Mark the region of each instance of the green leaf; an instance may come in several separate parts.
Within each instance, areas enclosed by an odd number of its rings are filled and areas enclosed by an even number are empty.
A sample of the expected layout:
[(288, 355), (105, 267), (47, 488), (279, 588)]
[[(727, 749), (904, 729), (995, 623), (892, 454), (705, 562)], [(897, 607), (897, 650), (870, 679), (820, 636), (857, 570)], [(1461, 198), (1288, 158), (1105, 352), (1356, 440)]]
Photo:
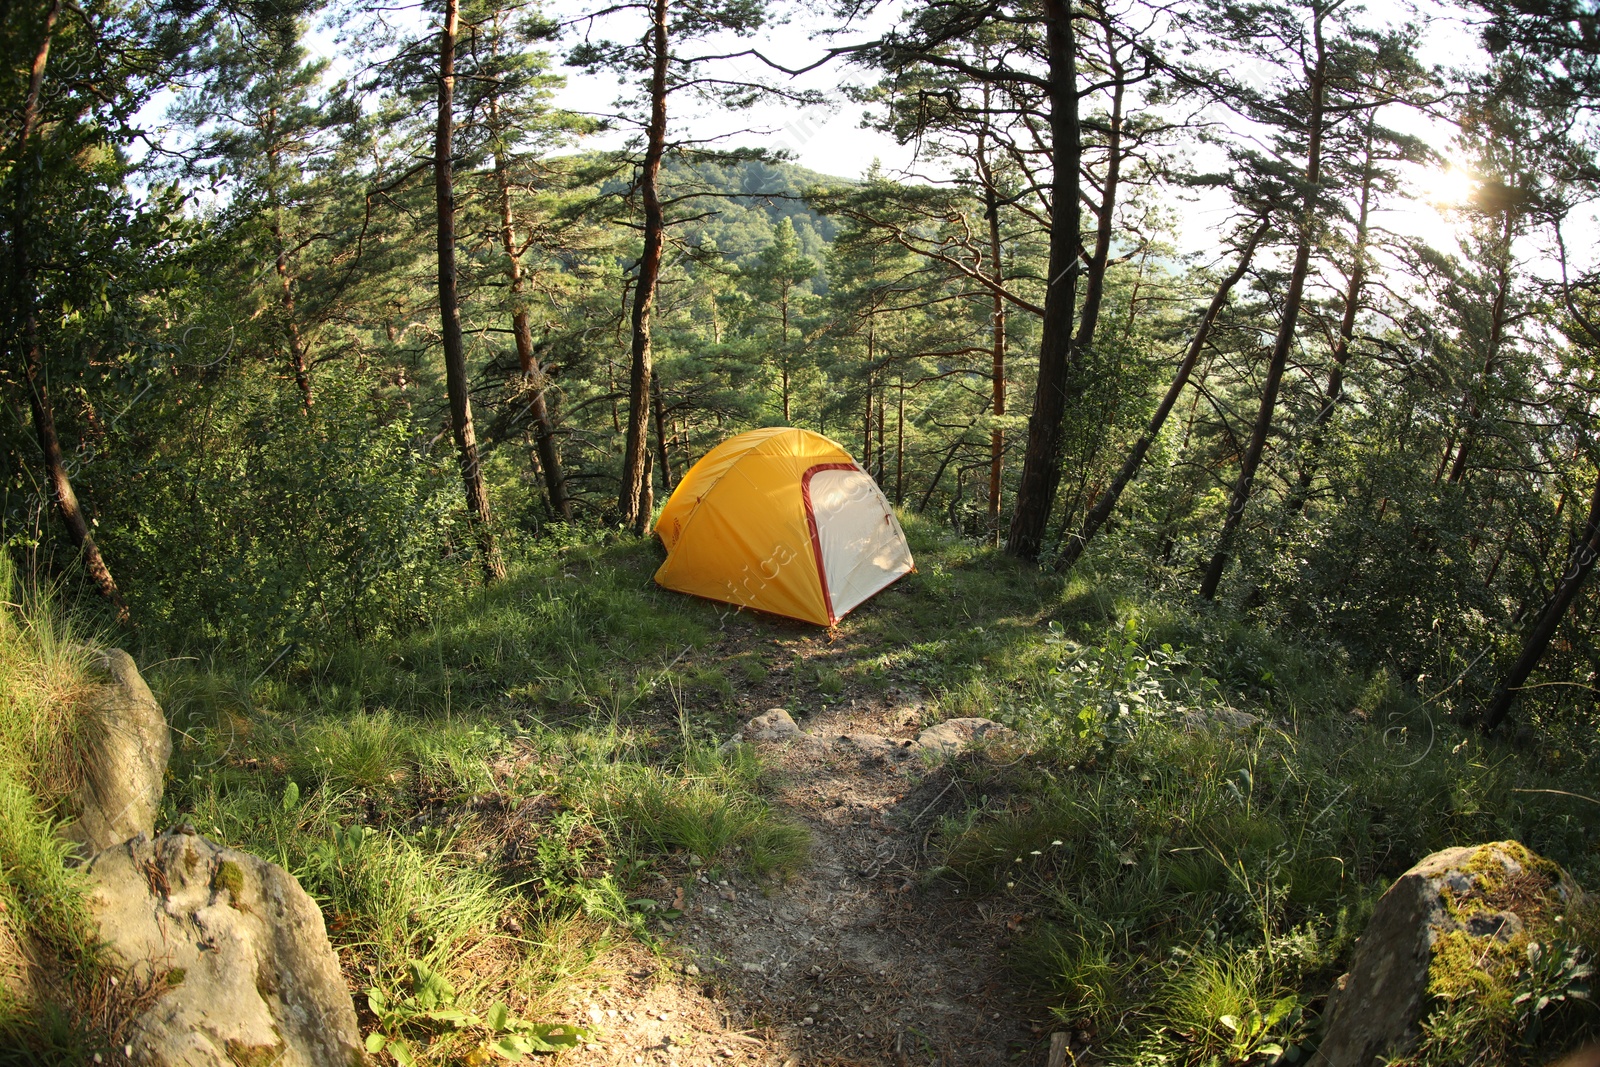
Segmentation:
[(514, 1034), (509, 1034), (501, 1037), (487, 1046), (489, 1050), (504, 1058), (515, 1062), (523, 1060), (528, 1053), (535, 1051), (532, 1043)]
[(386, 1036), (379, 1031), (375, 1031), (368, 1035), (365, 1041), (365, 1047), (368, 1053), (375, 1054), (382, 1051), (387, 1040)]
[(401, 1067), (413, 1067), (415, 1059), (408, 1043), (402, 1039), (392, 1039), (387, 1046), (387, 1051)]
[(369, 1007), (374, 1014), (381, 1015), (386, 1012), (388, 1004), (387, 998), (383, 992), (376, 988), (369, 988), (366, 993)]
[(291, 811), (298, 805), (300, 797), (300, 791), (296, 782), (289, 780), (285, 787), (282, 799), (282, 809), (286, 812)]
[(485, 1019), (486, 1024), (493, 1032), (499, 1032), (506, 1029), (509, 1016), (509, 1011), (505, 1003), (497, 1002), (490, 1007)]
[(592, 1031), (568, 1024), (543, 1024), (525, 1023), (516, 1029), (531, 1042), (534, 1051), (553, 1052), (576, 1047), (593, 1036)]
[(1239, 1025), (1238, 1021), (1234, 1016), (1225, 1014), (1219, 1017), (1218, 1022), (1225, 1027), (1231, 1032), (1237, 1033), (1239, 1029)]

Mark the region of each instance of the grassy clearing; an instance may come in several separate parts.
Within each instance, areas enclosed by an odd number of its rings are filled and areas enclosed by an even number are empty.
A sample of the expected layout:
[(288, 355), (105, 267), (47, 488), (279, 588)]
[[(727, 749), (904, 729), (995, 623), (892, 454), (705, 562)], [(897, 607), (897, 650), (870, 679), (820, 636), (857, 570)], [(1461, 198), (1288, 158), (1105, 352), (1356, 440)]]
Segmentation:
[[(653, 589), (651, 545), (595, 543), (541, 546), (503, 585), (470, 599), (458, 613), (406, 638), (333, 650), (319, 658), (299, 649), (256, 677), (178, 660), (152, 671), (153, 683), (179, 734), (164, 817), (265, 856), (293, 871), (321, 904), (374, 1048), (403, 1061), (450, 1063), (517, 1035), (537, 1045), (534, 1029), (574, 984), (603, 983), (606, 951), (621, 937), (643, 937), (649, 899), (641, 887), (664, 858), (781, 877), (804, 863), (805, 831), (777, 816), (763, 798), (760, 768), (747, 753), (717, 751), (732, 722), (720, 669), (694, 654), (715, 640), (717, 609)], [(437, 1025), (444, 1010), (477, 1020), (459, 1029)]]
[[(1201, 614), (1125, 587), (1080, 578), (1048, 598), (1027, 642), (993, 641), (982, 678), (962, 678), (938, 693), (941, 713), (988, 715), (1013, 724), (1034, 742), (1031, 758), (998, 771), (979, 762), (962, 765), (984, 805), (944, 821), (945, 871), (984, 893), (1009, 897), (1036, 921), (1013, 962), (1048, 995), (1059, 1020), (1094, 1035), (1097, 1054), (1109, 1063), (1221, 1064), (1299, 1059), (1314, 1050), (1319, 1012), (1371, 908), (1391, 880), (1422, 856), (1446, 846), (1515, 838), (1567, 867), (1582, 884), (1600, 884), (1592, 805), (1597, 753), (1567, 746), (1511, 747), (1462, 729), (1441, 709), (1410, 695), (1383, 670), (1363, 679), (1336, 650), (1289, 645), (1222, 613)], [(1435, 1019), (1417, 1063), (1453, 1063), (1484, 1046), (1455, 1040), (1466, 1033), (1501, 1033), (1495, 1063), (1541, 1063), (1596, 1029), (1597, 1016), (1584, 996), (1585, 968), (1600, 946), (1592, 930), (1568, 930), (1540, 958), (1568, 964), (1517, 968), (1503, 988), (1451, 1008)]]
[[(1004, 768), (974, 758), (950, 764), (981, 801), (941, 823), (939, 872), (1030, 918), (1011, 960), (1064, 1024), (1093, 1034), (1096, 1054), (1109, 1063), (1264, 1063), (1309, 1052), (1327, 991), (1388, 880), (1437, 847), (1514, 837), (1600, 887), (1592, 803), (1596, 748), (1565, 737), (1522, 746), (1483, 740), (1382, 670), (1362, 672), (1338, 648), (1285, 640), (1240, 618), (1092, 572), (1060, 582), (906, 518), (920, 570), (825, 633), (655, 589), (656, 546), (599, 535), (541, 542), (514, 564), (512, 578), (409, 636), (333, 649), (272, 648), (250, 667), (172, 658), (146, 671), (178, 733), (163, 818), (259, 853), (293, 870), (321, 903), (367, 1030), (386, 1057), (444, 1064), (514, 1038), (528, 1043), (572, 987), (604, 982), (607, 950), (623, 938), (641, 938), (662, 876), (697, 866), (785, 878), (806, 864), (807, 836), (765, 801), (761, 769), (744, 750), (719, 750), (740, 710), (782, 703), (798, 713), (853, 699), (921, 699), (932, 719), (977, 714), (1009, 722), (1029, 739), (1031, 755)], [(6, 716), (0, 783), (5, 793), (6, 923), (17, 923), (27, 878), (39, 879), (61, 914), (27, 916), (28, 930), (60, 931), (61, 959), (81, 959), (81, 918), (34, 795), (58, 795), (72, 732), (55, 719), (86, 676), (64, 626), (42, 609), (6, 617), (0, 687), (21, 713)], [(1595, 1025), (1578, 992), (1598, 937), (1582, 917), (1532, 965), (1439, 1013), (1418, 1063), (1445, 1064), (1465, 1034), (1504, 1032), (1497, 1063), (1533, 1063)], [(440, 1027), (439, 1011), (471, 1023)]]

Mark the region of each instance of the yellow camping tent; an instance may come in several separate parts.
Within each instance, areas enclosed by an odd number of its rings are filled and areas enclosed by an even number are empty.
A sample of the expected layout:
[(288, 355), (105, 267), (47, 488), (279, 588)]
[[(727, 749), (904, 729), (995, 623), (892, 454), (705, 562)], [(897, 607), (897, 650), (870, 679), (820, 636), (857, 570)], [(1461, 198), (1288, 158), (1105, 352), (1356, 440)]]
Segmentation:
[(669, 554), (654, 579), (666, 588), (824, 625), (831, 624), (914, 567), (900, 524), (880, 489), (839, 444), (803, 429), (777, 427), (744, 432), (718, 445), (689, 470), (664, 507), (655, 528)]

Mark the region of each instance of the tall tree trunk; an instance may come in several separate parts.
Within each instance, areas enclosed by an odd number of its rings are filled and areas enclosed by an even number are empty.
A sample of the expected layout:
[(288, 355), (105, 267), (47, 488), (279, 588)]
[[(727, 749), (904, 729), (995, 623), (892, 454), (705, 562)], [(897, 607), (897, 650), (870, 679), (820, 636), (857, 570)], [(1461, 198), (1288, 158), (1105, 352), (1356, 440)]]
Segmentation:
[[(526, 392), (528, 416), (533, 425), (536, 449), (551, 509), (564, 519), (571, 520), (571, 508), (545, 395), (545, 377), (535, 354), (528, 310), (523, 300), (524, 276), (514, 226), (508, 161), (502, 148), (497, 145), (493, 156), (501, 225), (501, 244), (508, 261), (509, 286), (513, 310), (512, 323), (523, 388)], [(490, 117), (496, 133), (500, 132), (498, 98), (490, 97)]]
[(877, 445), (876, 479), (880, 486), (884, 485), (886, 466), (885, 403), (885, 396), (886, 386), (880, 386), (877, 399), (876, 427)]
[(1090, 351), (1093, 346), (1105, 290), (1106, 274), (1114, 232), (1115, 211), (1118, 202), (1122, 156), (1122, 132), (1126, 74), (1116, 47), (1110, 21), (1102, 21), (1112, 70), (1112, 104), (1107, 123), (1107, 163), (1102, 185), (1101, 203), (1098, 209), (1095, 244), (1085, 269), (1085, 290), (1075, 350), (1081, 355)]
[(995, 182), (986, 151), (986, 141), (990, 88), (986, 83), (983, 90), (985, 117), (977, 141), (977, 165), (983, 187), (989, 242), (989, 274), (996, 287), (992, 295), (991, 322), (991, 411), (997, 422), (990, 433), (990, 457), (988, 515), (990, 542), (999, 545), (1003, 479), (1004, 433), (998, 423), (1005, 413), (1006, 401), (1005, 369), (1006, 359), (1006, 302), (998, 290), (1004, 281), (1001, 247), (998, 197)]
[(1216, 321), (1227, 302), (1232, 289), (1244, 276), (1258, 246), (1271, 225), (1264, 219), (1251, 233), (1233, 271), (1221, 281), (1200, 323), (1165, 395), (1152, 416), (1143, 434), (1134, 445), (1114, 479), (1089, 509), (1078, 535), (1065, 544), (1057, 566), (1062, 572), (1071, 568), (1081, 556), (1090, 541), (1110, 516), (1123, 492), (1139, 470), (1150, 447), (1158, 436), (1191, 376)]
[(1483, 714), (1482, 723), (1485, 730), (1493, 730), (1504, 721), (1518, 693), (1541, 660), (1600, 552), (1600, 472), (1597, 477), (1583, 531), (1569, 557), (1567, 567), (1534, 626), (1525, 639), (1520, 655), (1503, 677)]
[(1063, 432), (1062, 423), (1068, 400), (1082, 391), (1079, 358), (1073, 335), (1079, 265), (1081, 131), (1078, 109), (1075, 30), (1070, 0), (1044, 0), (1049, 71), (1053, 166), (1049, 272), (1042, 325), (1038, 375), (1025, 452), (1006, 548), (1008, 555), (1031, 561), (1037, 561), (1059, 481)]
[(1459, 436), (1459, 444), (1446, 479), (1447, 484), (1459, 484), (1465, 475), (1469, 450), (1474, 441), (1478, 422), (1482, 414), (1482, 390), (1486, 388), (1497, 363), (1503, 340), (1511, 278), (1511, 246), (1514, 229), (1514, 211), (1508, 206), (1505, 210), (1498, 258), (1495, 296), (1492, 304), (1490, 330), (1485, 358), (1479, 380), (1470, 385), (1466, 399), (1466, 410)]
[[(279, 281), (279, 301), (290, 358), (290, 368), (301, 394), (303, 407), (309, 415), (314, 408), (314, 396), (310, 376), (308, 354), (298, 325), (293, 287), (295, 281), (290, 266), (287, 248), (282, 229), (282, 204), (278, 200), (279, 153), (275, 148), (268, 152), (268, 169), (274, 191), (274, 202), (271, 209), (269, 228), (275, 251), (275, 272)], [(272, 121), (274, 135), (276, 113), (274, 109)]]
[(863, 440), (861, 458), (863, 469), (870, 469), (872, 458), (873, 384), (873, 365), (876, 358), (875, 339), (875, 323), (876, 315), (875, 310), (869, 311), (867, 341), (867, 359), (866, 396), (863, 423)]
[(1342, 395), (1343, 385), (1366, 276), (1371, 197), (1375, 173), (1373, 145), (1376, 113), (1374, 109), (1368, 112), (1364, 138), (1364, 156), (1351, 272), (1348, 276), (1339, 331), (1332, 353), (1324, 402), (1313, 417), (1295, 488), (1286, 508), (1287, 514), (1301, 513), (1307, 504), (1327, 426)]
[(438, 285), (447, 386), (453, 434), (457, 448), (469, 516), (486, 582), (501, 581), (507, 573), (494, 536), (489, 500), (480, 465), (471, 408), (460, 315), (455, 256), (455, 232), (452, 159), (455, 46), (458, 23), (458, 0), (446, 0), (440, 40), (439, 92), (434, 161), (437, 226)]
[(790, 354), (788, 339), (789, 324), (788, 319), (788, 287), (785, 281), (780, 296), (781, 326), (781, 338), (782, 354), (781, 358), (783, 422), (787, 425), (792, 425), (791, 405)]
[(897, 431), (896, 462), (895, 504), (898, 508), (903, 502), (904, 468), (904, 411), (905, 393), (903, 375), (898, 380), (897, 416), (896, 427)]
[(21, 119), (16, 155), (18, 164), (13, 173), (18, 185), (12, 192), (11, 256), (15, 282), (14, 306), (21, 320), (21, 335), (12, 338), (22, 362), (31, 416), (56, 510), (98, 591), (112, 606), (120, 623), (130, 623), (130, 611), (101, 553), (84, 516), (67, 471), (55, 421), (35, 303), (28, 218), (34, 193), (30, 186), (37, 169), (27, 155), (38, 122), (40, 97), (56, 24), (62, 8), (61, 0), (55, 0), (45, 17), (41, 42), (33, 61)]
[(668, 41), (667, 0), (654, 0), (652, 20), (651, 117), (647, 130), (646, 151), (640, 177), (644, 216), (643, 244), (632, 312), (632, 361), (629, 386), (629, 411), (618, 509), (622, 523), (630, 527), (637, 527), (644, 489), (650, 385), (652, 375), (651, 318), (663, 252), (665, 224), (659, 193), (659, 175), (665, 148), (667, 109)]
[(1322, 34), (1322, 13), (1319, 9), (1313, 25), (1317, 54), (1316, 68), (1311, 72), (1306, 178), (1306, 190), (1300, 212), (1298, 240), (1279, 329), (1272, 350), (1256, 419), (1243, 457), (1217, 546), (1201, 583), (1200, 596), (1213, 600), (1229, 559), (1231, 544), (1241, 523), (1273, 419), (1276, 402), (1298, 322), (1308, 270), (1321, 173), (1325, 109), (1326, 52)]
[(280, 306), (284, 317), (286, 337), (290, 353), (291, 370), (302, 396), (302, 404), (308, 414), (314, 409), (314, 395), (309, 369), (309, 359), (296, 317), (296, 305), (293, 289), (293, 281), (279, 223), (274, 219), (272, 233), (276, 247), (276, 271), (280, 285)]
[(667, 426), (664, 401), (659, 378), (653, 375), (651, 382), (652, 411), (657, 448), (657, 459), (663, 490), (670, 494), (673, 487), (674, 478), (670, 464), (667, 441)]

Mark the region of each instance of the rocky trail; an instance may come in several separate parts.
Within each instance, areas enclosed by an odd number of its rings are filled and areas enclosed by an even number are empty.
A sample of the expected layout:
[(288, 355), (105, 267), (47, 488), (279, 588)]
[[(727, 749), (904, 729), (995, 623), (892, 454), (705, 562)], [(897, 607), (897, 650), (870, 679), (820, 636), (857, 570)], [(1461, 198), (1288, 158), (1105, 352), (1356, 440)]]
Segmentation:
[(706, 869), (692, 856), (653, 887), (666, 918), (651, 923), (667, 944), (665, 970), (647, 958), (622, 983), (570, 1005), (577, 1019), (596, 1027), (596, 1042), (568, 1059), (581, 1064), (745, 1064), (780, 1065), (1044, 1063), (1052, 1027), (1045, 1011), (1022, 1000), (1003, 971), (1002, 950), (1027, 927), (1028, 916), (1005, 913), (1001, 905), (964, 899), (958, 882), (929, 878), (928, 840), (941, 814), (958, 811), (971, 799), (941, 764), (948, 759), (1012, 759), (1005, 729), (984, 720), (955, 720), (925, 729), (921, 703), (893, 690), (884, 697), (825, 708), (795, 722), (785, 709), (771, 709), (748, 719), (738, 737), (759, 750), (772, 778), (774, 805), (810, 829), (811, 861), (788, 882), (764, 882)]

